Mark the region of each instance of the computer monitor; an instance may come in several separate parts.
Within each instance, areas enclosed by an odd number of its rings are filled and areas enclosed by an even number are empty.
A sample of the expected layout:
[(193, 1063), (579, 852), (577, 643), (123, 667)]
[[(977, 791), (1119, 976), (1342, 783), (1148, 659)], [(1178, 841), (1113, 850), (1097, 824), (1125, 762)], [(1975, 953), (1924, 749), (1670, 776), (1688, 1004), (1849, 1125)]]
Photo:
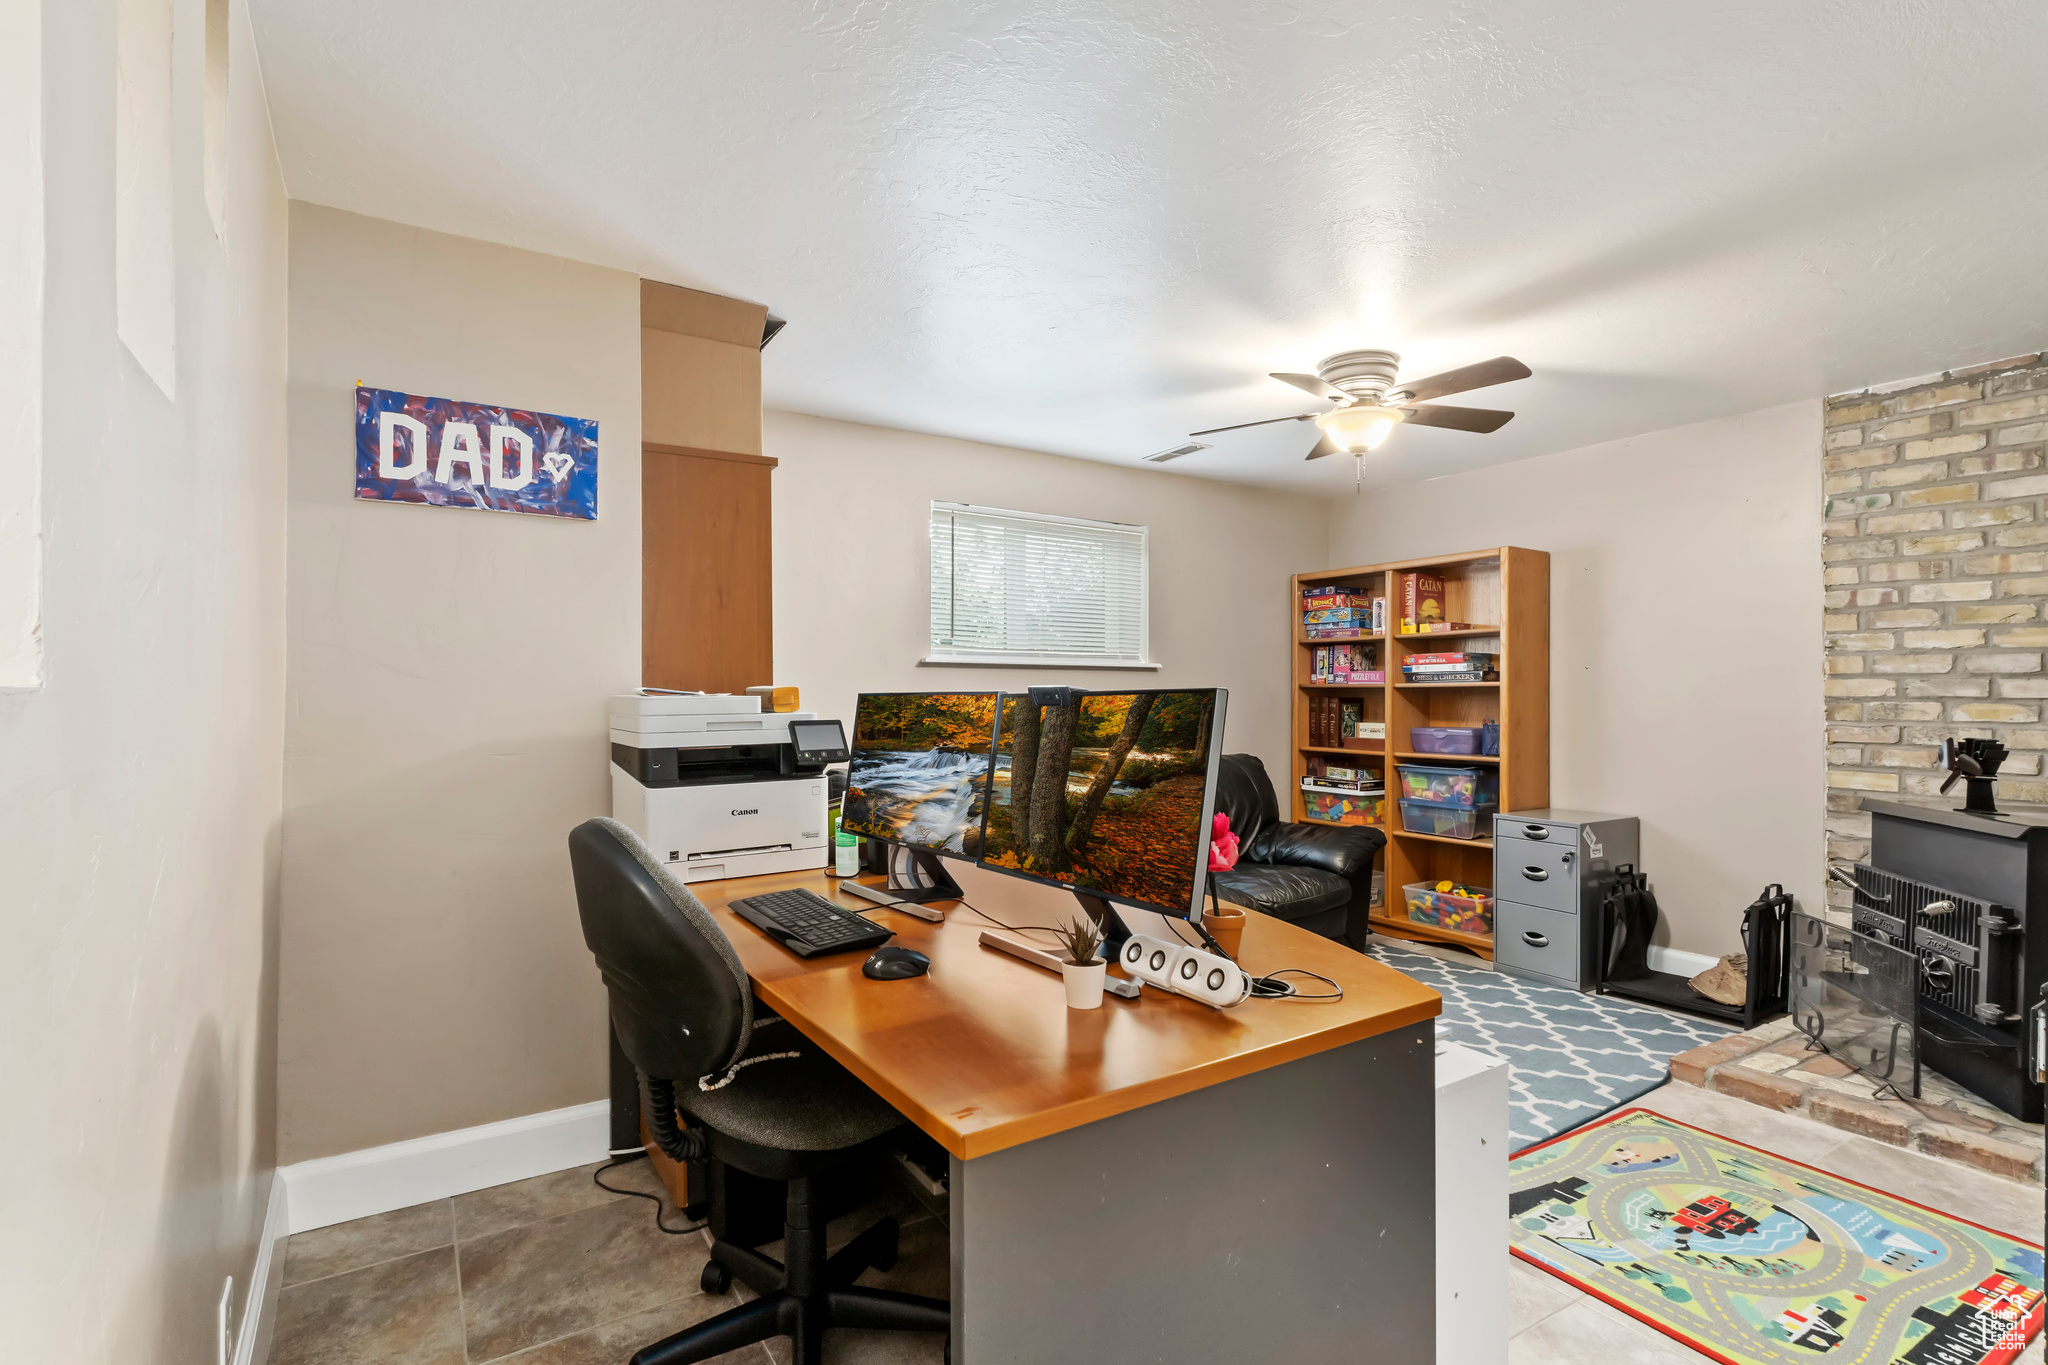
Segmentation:
[(1098, 693), (1060, 687), (1003, 694), (995, 745), (995, 766), (980, 845), (980, 866), (1072, 890), (1118, 942), (1127, 931), (1109, 905), (1124, 905), (1199, 922), (1227, 701), (1224, 688)]
[(861, 694), (857, 700), (849, 770), (839, 828), (893, 846), (887, 900), (915, 901), (957, 898), (962, 892), (937, 859), (942, 856), (973, 859), (978, 853), (991, 764), (990, 755), (999, 694), (995, 692)]

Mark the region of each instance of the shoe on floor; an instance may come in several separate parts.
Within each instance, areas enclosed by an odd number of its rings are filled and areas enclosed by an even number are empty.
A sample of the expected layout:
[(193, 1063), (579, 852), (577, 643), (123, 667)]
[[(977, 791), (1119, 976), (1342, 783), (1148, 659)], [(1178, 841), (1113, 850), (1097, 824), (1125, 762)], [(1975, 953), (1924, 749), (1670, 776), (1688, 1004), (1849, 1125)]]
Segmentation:
[(1747, 954), (1729, 954), (1721, 957), (1715, 965), (1690, 980), (1689, 984), (1693, 990), (1709, 1000), (1728, 1006), (1743, 1006), (1747, 1001)]

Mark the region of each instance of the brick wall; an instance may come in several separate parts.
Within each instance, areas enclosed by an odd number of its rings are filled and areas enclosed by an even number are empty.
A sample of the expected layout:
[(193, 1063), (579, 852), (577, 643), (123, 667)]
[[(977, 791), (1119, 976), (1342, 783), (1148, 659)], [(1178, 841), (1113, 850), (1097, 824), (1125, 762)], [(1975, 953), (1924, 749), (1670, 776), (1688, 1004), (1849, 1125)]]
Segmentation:
[(1994, 736), (2014, 752), (2002, 769), (2001, 798), (2013, 801), (2048, 801), (2042, 756), (2048, 752), (2048, 678), (2041, 666), (2048, 647), (2048, 466), (2048, 356), (2026, 356), (1948, 373), (1935, 380), (1828, 398), (1823, 453), (1826, 506), (1824, 540), (1828, 802), (1827, 847), (1830, 857), (1861, 859), (1868, 854), (1869, 818), (1856, 810), (1865, 793), (1931, 795), (1942, 782), (1938, 745), (1946, 737)]

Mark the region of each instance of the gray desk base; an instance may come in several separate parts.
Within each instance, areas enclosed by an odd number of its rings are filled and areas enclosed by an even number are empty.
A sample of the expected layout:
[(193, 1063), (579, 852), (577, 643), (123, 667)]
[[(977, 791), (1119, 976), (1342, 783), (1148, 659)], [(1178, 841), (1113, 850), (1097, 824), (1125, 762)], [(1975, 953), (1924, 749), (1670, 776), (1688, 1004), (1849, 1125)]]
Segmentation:
[(1207, 1362), (1370, 1358), (1378, 1365), (1431, 1365), (1435, 1355), (1433, 1046), (1428, 1021), (969, 1161), (951, 1160), (952, 1359), (959, 1365), (1077, 1365), (1081, 1362)]

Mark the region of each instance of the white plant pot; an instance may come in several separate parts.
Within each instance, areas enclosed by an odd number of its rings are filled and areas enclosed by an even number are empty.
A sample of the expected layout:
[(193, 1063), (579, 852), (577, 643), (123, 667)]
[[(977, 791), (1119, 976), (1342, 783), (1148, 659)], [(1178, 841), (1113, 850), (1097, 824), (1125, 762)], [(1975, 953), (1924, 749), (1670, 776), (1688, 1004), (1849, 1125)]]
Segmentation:
[(1100, 958), (1086, 965), (1079, 965), (1063, 962), (1060, 969), (1065, 986), (1067, 1006), (1074, 1009), (1095, 1009), (1102, 1005), (1107, 963)]

